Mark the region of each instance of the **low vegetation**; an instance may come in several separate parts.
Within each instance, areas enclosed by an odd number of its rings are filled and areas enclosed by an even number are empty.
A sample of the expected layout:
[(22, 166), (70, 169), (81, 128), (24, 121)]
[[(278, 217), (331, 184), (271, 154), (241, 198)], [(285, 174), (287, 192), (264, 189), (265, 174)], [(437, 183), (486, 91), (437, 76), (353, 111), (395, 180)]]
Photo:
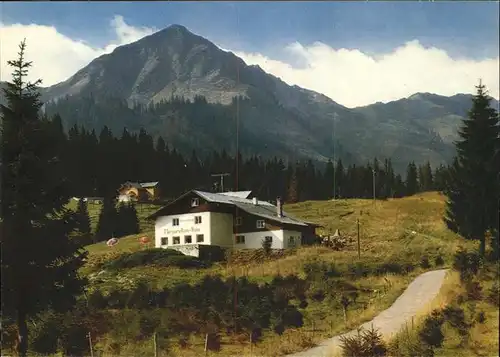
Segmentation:
[(497, 263), (482, 260), (477, 253), (460, 249), (454, 257), (453, 269), (449, 274), (447, 281), (433, 305), (429, 314), (422, 316), (413, 328), (406, 327), (391, 341), (389, 351), (391, 356), (409, 357), (414, 356), (481, 356), (488, 357), (498, 353), (498, 331), (499, 327), (498, 300), (499, 296), (498, 283), (499, 273)]
[[(436, 193), (426, 193), (406, 198), (374, 202), (370, 200), (349, 200), (305, 202), (287, 206), (285, 210), (297, 216), (315, 221), (325, 226), (320, 233), (329, 235), (338, 228), (348, 244), (341, 252), (322, 246), (311, 246), (285, 251), (271, 251), (266, 254), (265, 249), (229, 252), (223, 262), (204, 263), (171, 250), (157, 250), (140, 242), (141, 237), (154, 238), (151, 231), (119, 239), (119, 243), (111, 248), (102, 242), (87, 246), (89, 256), (82, 272), (90, 281), (87, 298), (82, 300), (78, 308), (79, 314), (85, 316), (76, 327), (74, 322), (66, 327), (78, 337), (79, 331), (91, 331), (95, 351), (101, 351), (107, 355), (153, 355), (152, 335), (156, 332), (157, 346), (160, 351), (179, 356), (197, 356), (204, 350), (206, 334), (219, 355), (231, 355), (251, 352), (264, 355), (282, 355), (307, 348), (328, 337), (348, 331), (367, 321), (392, 304), (414, 277), (427, 269), (451, 265), (458, 245), (472, 246), (444, 228), (439, 216), (444, 206), (442, 196)], [(242, 293), (247, 287), (268, 295), (275, 312), (254, 331), (239, 325), (239, 314), (253, 317), (256, 313), (246, 309), (247, 303)], [(43, 319), (49, 325), (64, 327), (69, 317), (53, 312)], [(228, 295), (208, 298), (213, 288), (202, 291), (212, 283), (218, 285)], [(180, 294), (192, 304), (192, 309), (184, 310), (172, 299)], [(214, 314), (210, 327), (200, 323), (205, 307)], [(190, 269), (180, 268), (177, 259), (187, 259), (192, 265), (205, 264)], [(80, 335), (82, 353), (88, 353), (88, 339)], [(357, 251), (357, 218), (360, 222), (360, 260)], [(301, 323), (278, 322), (290, 314)], [(206, 306), (202, 301), (220, 301), (227, 305)], [(100, 213), (89, 204), (89, 213), (93, 218)], [(234, 292), (229, 286), (236, 286), (237, 309), (234, 304)], [(144, 217), (137, 208), (141, 226), (145, 226)], [(64, 350), (64, 341), (59, 339), (57, 350)], [(79, 345), (67, 335), (69, 345)], [(231, 318), (236, 313), (235, 323)], [(130, 321), (126, 326), (121, 321)]]

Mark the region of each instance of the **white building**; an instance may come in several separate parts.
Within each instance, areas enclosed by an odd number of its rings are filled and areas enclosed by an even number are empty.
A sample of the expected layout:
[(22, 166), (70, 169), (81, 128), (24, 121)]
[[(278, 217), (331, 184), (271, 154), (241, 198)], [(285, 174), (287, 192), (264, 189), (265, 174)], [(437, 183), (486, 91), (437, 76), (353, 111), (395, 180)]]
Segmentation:
[(304, 242), (315, 236), (315, 230), (318, 225), (293, 218), (284, 212), (279, 197), (276, 206), (268, 202), (248, 198), (252, 191), (213, 193), (194, 190), (185, 194), (163, 207), (148, 218), (155, 219), (155, 246), (183, 250), (182, 247), (197, 245), (213, 245), (243, 249), (261, 249), (263, 240), (270, 240), (272, 249), (283, 249), (300, 246)]

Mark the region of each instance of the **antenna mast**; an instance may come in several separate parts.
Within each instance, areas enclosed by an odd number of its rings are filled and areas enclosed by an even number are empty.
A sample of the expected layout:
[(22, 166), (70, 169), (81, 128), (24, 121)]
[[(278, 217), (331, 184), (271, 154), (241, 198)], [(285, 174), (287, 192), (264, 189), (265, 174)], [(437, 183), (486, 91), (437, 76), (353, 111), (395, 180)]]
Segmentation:
[(221, 173), (217, 174), (213, 174), (210, 176), (215, 177), (220, 177), (221, 183), (221, 192), (224, 192), (224, 177), (226, 176), (230, 176), (230, 173)]

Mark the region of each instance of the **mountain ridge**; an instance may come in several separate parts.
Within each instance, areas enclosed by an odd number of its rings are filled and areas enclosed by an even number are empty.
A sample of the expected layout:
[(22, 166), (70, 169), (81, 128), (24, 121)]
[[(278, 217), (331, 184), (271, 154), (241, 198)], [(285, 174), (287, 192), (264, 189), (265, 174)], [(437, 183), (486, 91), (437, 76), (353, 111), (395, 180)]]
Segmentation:
[[(334, 156), (357, 162), (379, 157), (392, 157), (395, 166), (402, 170), (409, 161), (423, 162), (430, 161), (433, 165), (449, 162), (454, 155), (453, 141), (456, 137), (457, 129), (470, 106), (470, 94), (459, 94), (449, 97), (428, 93), (416, 93), (406, 98), (354, 108), (347, 108), (323, 94), (294, 85), (290, 86), (278, 77), (267, 73), (258, 66), (248, 65), (233, 53), (221, 49), (207, 39), (192, 33), (183, 25), (173, 25), (132, 43), (118, 47), (113, 52), (98, 57), (65, 81), (48, 87), (41, 88), (42, 97), (52, 112), (63, 112), (66, 123), (83, 123), (98, 128), (113, 122), (117, 129), (121, 123), (133, 128), (142, 126), (156, 136), (166, 136), (180, 146), (195, 149), (200, 145), (190, 135), (200, 138), (204, 145), (223, 145), (211, 139), (232, 140), (238, 124), (241, 145), (250, 152), (295, 156), (325, 161)], [(181, 97), (206, 109), (205, 113), (199, 112), (196, 118), (186, 107), (180, 111), (160, 103)], [(143, 115), (134, 106), (161, 106), (166, 111)], [(222, 117), (213, 127), (199, 120), (209, 112)], [(122, 107), (124, 102), (129, 109), (112, 110), (112, 106)], [(83, 105), (90, 98), (94, 98), (92, 104)], [(207, 104), (200, 102), (199, 97), (205, 97)], [(74, 108), (79, 108), (80, 112), (76, 115)], [(203, 133), (197, 127), (206, 127)]]

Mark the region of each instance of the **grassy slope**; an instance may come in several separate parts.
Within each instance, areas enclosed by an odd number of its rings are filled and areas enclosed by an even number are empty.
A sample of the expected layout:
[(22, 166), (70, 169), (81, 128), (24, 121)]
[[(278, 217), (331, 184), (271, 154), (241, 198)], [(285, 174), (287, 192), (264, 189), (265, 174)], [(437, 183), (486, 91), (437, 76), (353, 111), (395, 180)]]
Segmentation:
[[(263, 263), (246, 264), (242, 263), (219, 264), (205, 270), (182, 270), (174, 268), (141, 267), (115, 273), (105, 273), (91, 280), (93, 286), (104, 290), (118, 286), (126, 288), (139, 279), (146, 279), (154, 287), (176, 284), (181, 281), (195, 282), (205, 274), (219, 274), (226, 277), (231, 275), (246, 276), (255, 281), (267, 281), (278, 273), (283, 275), (295, 273), (301, 274), (304, 263), (316, 259), (333, 262), (341, 265), (357, 261), (356, 218), (360, 218), (361, 261), (373, 265), (386, 261), (413, 262), (416, 266), (425, 253), (431, 257), (441, 254), (447, 263), (459, 244), (467, 246), (472, 245), (446, 229), (442, 221), (444, 206), (444, 197), (436, 193), (425, 193), (412, 197), (374, 202), (370, 200), (348, 200), (305, 202), (286, 206), (287, 213), (324, 225), (323, 232), (332, 232), (338, 228), (342, 234), (352, 238), (346, 250), (337, 252), (321, 247), (305, 247), (280, 259), (268, 260)], [(356, 280), (355, 285), (384, 292), (363, 297), (350, 315), (349, 323), (345, 327), (340, 313), (321, 303), (311, 303), (304, 313), (307, 326), (297, 331), (289, 331), (282, 337), (271, 335), (262, 343), (254, 348), (253, 352), (276, 355), (309, 347), (311, 343), (342, 332), (372, 318), (391, 304), (404, 289), (411, 279), (423, 270), (419, 269), (408, 276), (369, 277)], [(122, 238), (117, 246), (110, 248), (101, 242), (87, 247), (89, 253), (89, 263), (84, 273), (90, 273), (92, 264), (125, 251), (134, 251), (142, 248), (138, 241), (139, 237), (145, 234), (152, 235), (152, 225), (143, 221), (145, 216), (157, 208), (145, 205), (142, 212), (138, 209), (144, 233), (139, 235)], [(223, 349), (225, 355), (249, 352), (249, 347), (227, 340)], [(196, 350), (180, 351), (180, 355), (195, 355), (201, 352)], [(90, 214), (94, 217), (98, 216), (98, 211), (90, 207)]]

